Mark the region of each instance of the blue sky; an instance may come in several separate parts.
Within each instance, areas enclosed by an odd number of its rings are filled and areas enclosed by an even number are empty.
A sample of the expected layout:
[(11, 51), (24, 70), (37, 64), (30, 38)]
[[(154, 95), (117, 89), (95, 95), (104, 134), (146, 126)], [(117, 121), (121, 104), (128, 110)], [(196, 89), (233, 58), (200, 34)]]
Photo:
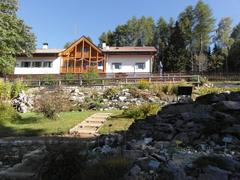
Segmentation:
[[(180, 12), (184, 10), (187, 5), (195, 5), (198, 0), (19, 0), (19, 9), (18, 14), (28, 25), (32, 27), (37, 39), (37, 46), (40, 47), (43, 42), (48, 42), (50, 48), (62, 48), (65, 43), (78, 38), (82, 35), (90, 36), (95, 43), (98, 44), (98, 38), (102, 32), (114, 29), (118, 24), (123, 24), (130, 18), (133, 16), (139, 17), (143, 15), (148, 16), (153, 16), (156, 21), (161, 15), (167, 20), (171, 17), (176, 19)], [(217, 21), (222, 17), (230, 16), (233, 20), (233, 24), (235, 25), (240, 22), (240, 0), (203, 0), (208, 4), (209, 4)]]

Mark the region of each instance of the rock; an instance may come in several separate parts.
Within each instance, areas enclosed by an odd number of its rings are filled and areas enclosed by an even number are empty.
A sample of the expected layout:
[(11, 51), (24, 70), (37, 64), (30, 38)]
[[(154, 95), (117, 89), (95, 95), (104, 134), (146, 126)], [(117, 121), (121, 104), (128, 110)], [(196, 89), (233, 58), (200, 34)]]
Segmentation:
[(234, 134), (240, 137), (240, 125), (234, 124), (236, 125), (234, 125), (231, 127), (229, 127), (223, 130), (222, 132), (225, 133)]
[(240, 110), (240, 102), (236, 101), (222, 101), (218, 103), (217, 103), (213, 106), (216, 110), (225, 112), (232, 111), (236, 111)]
[(101, 153), (104, 154), (108, 154), (113, 152), (113, 149), (108, 145), (104, 145), (101, 150)]
[(133, 176), (137, 175), (141, 172), (141, 168), (137, 165), (135, 165), (131, 168), (130, 173), (130, 175), (134, 175)]
[(160, 162), (155, 160), (150, 160), (149, 164), (148, 165), (150, 169), (158, 169), (160, 166)]
[(203, 173), (200, 174), (198, 178), (200, 180), (227, 180), (229, 179), (228, 176), (230, 173), (230, 172), (223, 170), (217, 167), (211, 166), (209, 164), (209, 166), (204, 169), (203, 168)]
[(123, 102), (128, 98), (124, 96), (119, 96), (121, 97), (118, 97), (121, 102)]
[(226, 100), (226, 99), (224, 94), (219, 94), (211, 93), (213, 94), (209, 94), (201, 96), (196, 98), (196, 103), (205, 104), (211, 104)]

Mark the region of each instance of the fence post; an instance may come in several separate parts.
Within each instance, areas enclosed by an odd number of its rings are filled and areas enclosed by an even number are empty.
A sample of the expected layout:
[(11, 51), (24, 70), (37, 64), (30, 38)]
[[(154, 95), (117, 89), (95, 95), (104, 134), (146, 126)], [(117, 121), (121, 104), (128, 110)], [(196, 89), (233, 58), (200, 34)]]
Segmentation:
[(41, 84), (41, 81), (39, 80), (38, 85), (40, 88)]
[(198, 74), (197, 78), (198, 76), (197, 80), (198, 78), (198, 88), (200, 83), (200, 78)]
[(59, 86), (61, 86), (61, 80), (59, 80)]

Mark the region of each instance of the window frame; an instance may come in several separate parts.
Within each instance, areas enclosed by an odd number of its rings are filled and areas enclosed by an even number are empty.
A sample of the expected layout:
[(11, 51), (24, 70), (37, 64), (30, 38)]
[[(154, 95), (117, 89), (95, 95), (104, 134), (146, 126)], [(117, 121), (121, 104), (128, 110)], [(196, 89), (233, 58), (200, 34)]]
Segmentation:
[[(112, 63), (112, 68), (115, 70), (121, 70), (122, 68), (122, 63)], [(118, 67), (120, 68), (116, 68), (116, 65), (120, 66)]]
[[(51, 61), (43, 61), (42, 63), (42, 67), (45, 68), (52, 68), (53, 66), (53, 62)], [(50, 66), (45, 66), (45, 63), (50, 63)]]
[[(142, 62), (137, 62), (139, 63), (135, 63), (135, 68), (139, 70), (144, 70), (146, 68), (146, 64)], [(143, 65), (142, 68), (139, 68), (139, 65)]]
[[(43, 66), (43, 65), (42, 61), (33, 61), (32, 64), (32, 68), (42, 68)], [(34, 63), (41, 63), (41, 66), (39, 67), (34, 66)]]
[[(21, 63), (20, 67), (23, 68), (31, 68), (32, 66), (32, 62), (30, 61), (21, 61)], [(23, 63), (29, 63), (29, 66), (25, 67), (27, 66), (23, 66)]]

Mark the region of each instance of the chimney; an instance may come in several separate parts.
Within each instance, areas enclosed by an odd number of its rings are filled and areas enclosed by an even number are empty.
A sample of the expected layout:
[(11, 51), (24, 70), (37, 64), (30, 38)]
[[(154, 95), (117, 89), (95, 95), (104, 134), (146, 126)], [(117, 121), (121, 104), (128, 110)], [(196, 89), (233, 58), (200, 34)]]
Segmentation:
[(106, 49), (106, 43), (104, 41), (102, 44), (102, 49)]
[(48, 43), (43, 43), (42, 49), (48, 49)]

